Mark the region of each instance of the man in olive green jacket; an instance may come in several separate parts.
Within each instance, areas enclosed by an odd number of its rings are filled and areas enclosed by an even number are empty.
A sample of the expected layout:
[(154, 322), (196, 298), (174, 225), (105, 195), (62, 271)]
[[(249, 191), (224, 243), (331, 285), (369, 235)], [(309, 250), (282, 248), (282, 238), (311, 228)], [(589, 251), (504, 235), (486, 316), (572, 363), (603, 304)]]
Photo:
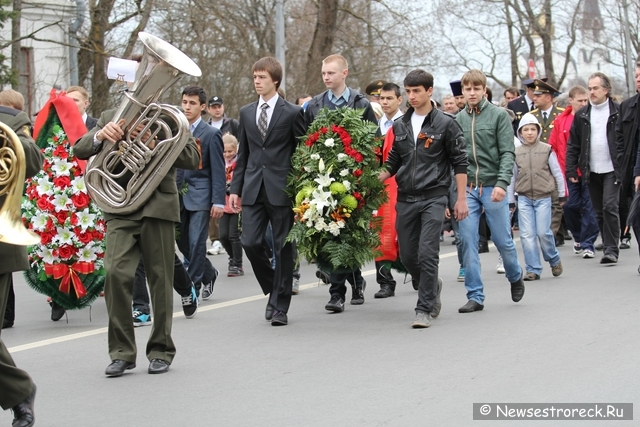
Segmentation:
[(456, 120), (463, 130), (469, 158), (469, 166), (467, 172), (467, 182), (469, 186), (466, 191), (469, 214), (459, 225), (468, 302), (458, 310), (461, 314), (483, 310), (485, 297), (478, 252), (478, 225), (481, 212), (485, 212), (492, 239), (501, 254), (505, 269), (505, 274), (511, 285), (511, 293), (512, 301), (519, 302), (524, 294), (523, 272), (518, 260), (516, 248), (511, 235), (509, 205), (505, 194), (513, 173), (515, 144), (510, 119), (506, 111), (491, 104), (484, 95), (486, 90), (486, 77), (480, 70), (469, 70), (462, 78), (463, 93), (466, 103), (465, 108), (456, 115)]
[[(17, 368), (4, 344), (0, 338), (0, 405), (4, 410), (12, 409), (14, 413), (13, 427), (25, 427), (32, 426), (34, 422), (33, 406), (36, 390), (35, 384), (26, 372)], [(41, 170), (44, 159), (43, 155), (30, 136), (31, 123), (26, 113), (9, 107), (0, 106), (0, 121), (13, 129), (19, 138), (25, 153), (26, 163), (26, 177), (32, 177)], [(0, 313), (4, 313), (6, 306), (12, 272), (29, 269), (26, 247), (8, 244), (0, 242)], [(0, 195), (0, 207), (4, 204), (6, 197)]]
[[(145, 264), (155, 319), (147, 345), (146, 354), (150, 362), (148, 373), (155, 374), (167, 372), (177, 350), (171, 338), (173, 294), (175, 223), (180, 221), (178, 191), (175, 180), (175, 168), (196, 169), (201, 159), (194, 139), (190, 138), (171, 168), (150, 197), (142, 207), (130, 214), (104, 214), (107, 231), (106, 238), (105, 267), (106, 271), (105, 296), (109, 318), (108, 329), (108, 340), (109, 352), (112, 362), (106, 369), (106, 376), (121, 376), (125, 370), (135, 368), (136, 348), (131, 307), (135, 271), (141, 255)], [(102, 114), (95, 128), (80, 139), (73, 148), (74, 154), (81, 159), (87, 159), (104, 149), (110, 149), (125, 135), (120, 125), (111, 121), (116, 110), (108, 110)]]

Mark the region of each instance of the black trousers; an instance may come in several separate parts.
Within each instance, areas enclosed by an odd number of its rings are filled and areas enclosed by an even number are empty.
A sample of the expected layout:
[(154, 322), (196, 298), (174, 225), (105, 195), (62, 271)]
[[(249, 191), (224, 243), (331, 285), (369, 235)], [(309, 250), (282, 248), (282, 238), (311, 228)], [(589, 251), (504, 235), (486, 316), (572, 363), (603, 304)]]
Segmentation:
[(448, 199), (445, 195), (417, 202), (397, 202), (396, 207), (397, 215), (396, 226), (400, 251), (400, 255), (403, 265), (407, 268), (413, 279), (418, 281), (418, 300), (416, 308), (416, 312), (430, 313), (433, 309), (433, 305), (435, 301), (438, 277), (440, 243), (439, 239)]
[(243, 264), (243, 251), (240, 239), (241, 231), (241, 218), (239, 214), (234, 214), (224, 213), (219, 222), (219, 238), (220, 242), (229, 256), (229, 267), (237, 267), (242, 268)]
[(346, 300), (346, 293), (347, 289), (345, 283), (348, 281), (352, 286), (359, 285), (364, 281), (361, 274), (361, 270), (359, 268), (351, 272), (342, 273), (330, 272), (330, 287), (329, 291), (331, 295), (338, 295), (344, 300), (342, 301)]
[[(146, 314), (150, 314), (150, 300), (146, 282), (146, 276), (144, 264), (142, 257), (141, 257), (135, 272), (133, 294), (133, 309)], [(181, 296), (187, 296), (191, 293), (191, 289), (193, 285), (189, 276), (182, 262), (177, 255), (175, 255), (174, 264), (174, 272), (173, 289)]]
[(616, 183), (616, 179), (614, 171), (604, 174), (590, 173), (588, 186), (591, 199), (598, 223), (604, 246), (604, 253), (614, 255), (617, 257), (619, 253), (618, 242), (620, 235), (619, 207), (620, 185)]
[(384, 261), (375, 261), (376, 275), (376, 280), (379, 285), (385, 285), (389, 286), (395, 290), (396, 282), (393, 276), (390, 268), (385, 265)]
[[(293, 224), (293, 212), (290, 205), (284, 206), (274, 206), (269, 201), (264, 186), (262, 186), (255, 203), (251, 205), (242, 205), (242, 212), (243, 220), (241, 241), (247, 257), (251, 263), (255, 275), (265, 295), (270, 295), (269, 303), (275, 310), (287, 313), (290, 306), (294, 264), (292, 247), (291, 243), (285, 242), (287, 236)], [(276, 260), (275, 270), (271, 268), (271, 264), (263, 245), (268, 222), (271, 222), (273, 238), (273, 255)]]

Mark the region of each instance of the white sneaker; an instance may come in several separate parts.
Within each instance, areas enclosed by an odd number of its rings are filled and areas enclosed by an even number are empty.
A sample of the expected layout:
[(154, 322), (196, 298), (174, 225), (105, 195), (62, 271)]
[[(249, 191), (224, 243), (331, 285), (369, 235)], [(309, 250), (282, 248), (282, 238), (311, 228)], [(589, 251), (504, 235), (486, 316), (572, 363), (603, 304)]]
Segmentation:
[(588, 249), (585, 249), (582, 254), (582, 257), (586, 259), (594, 258), (595, 255), (594, 252)]
[(227, 253), (226, 252), (223, 247), (219, 240), (217, 240), (212, 243), (211, 247), (208, 251), (207, 249), (207, 254), (212, 255), (223, 254)]
[(502, 259), (501, 261), (500, 259), (499, 262), (496, 267), (496, 273), (499, 274), (505, 274), (505, 270)]

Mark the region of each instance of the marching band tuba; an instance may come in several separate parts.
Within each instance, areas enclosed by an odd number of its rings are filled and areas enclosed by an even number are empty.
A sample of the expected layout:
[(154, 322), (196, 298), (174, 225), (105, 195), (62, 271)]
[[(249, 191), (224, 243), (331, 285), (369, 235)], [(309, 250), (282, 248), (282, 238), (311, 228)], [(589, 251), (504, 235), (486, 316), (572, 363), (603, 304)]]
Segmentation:
[(38, 234), (25, 228), (22, 221), (21, 212), (21, 202), (26, 171), (26, 162), (24, 150), (21, 141), (14, 131), (5, 124), (0, 122), (0, 196), (7, 196), (0, 210), (0, 241), (8, 244), (24, 246), (37, 244), (41, 240)]
[(190, 135), (188, 121), (182, 112), (174, 106), (156, 103), (160, 96), (183, 75), (200, 76), (202, 71), (192, 60), (177, 48), (155, 36), (141, 31), (138, 36), (144, 46), (144, 53), (136, 73), (135, 81), (129, 89), (123, 92), (125, 98), (115, 113), (112, 122), (124, 121), (122, 128), (125, 134), (122, 140), (103, 150), (91, 159), (85, 174), (85, 182), (88, 190), (94, 201), (104, 212), (116, 214), (128, 214), (137, 210), (148, 200), (169, 170), (189, 139)]

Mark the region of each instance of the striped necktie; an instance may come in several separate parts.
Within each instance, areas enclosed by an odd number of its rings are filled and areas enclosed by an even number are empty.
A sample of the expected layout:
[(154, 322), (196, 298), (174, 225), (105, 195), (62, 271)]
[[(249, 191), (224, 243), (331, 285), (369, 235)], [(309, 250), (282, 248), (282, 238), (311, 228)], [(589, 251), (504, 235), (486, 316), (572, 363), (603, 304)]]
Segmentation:
[(259, 117), (258, 123), (258, 127), (263, 141), (265, 140), (268, 127), (267, 122), (267, 110), (270, 106), (266, 103), (264, 103), (261, 107), (262, 110)]

